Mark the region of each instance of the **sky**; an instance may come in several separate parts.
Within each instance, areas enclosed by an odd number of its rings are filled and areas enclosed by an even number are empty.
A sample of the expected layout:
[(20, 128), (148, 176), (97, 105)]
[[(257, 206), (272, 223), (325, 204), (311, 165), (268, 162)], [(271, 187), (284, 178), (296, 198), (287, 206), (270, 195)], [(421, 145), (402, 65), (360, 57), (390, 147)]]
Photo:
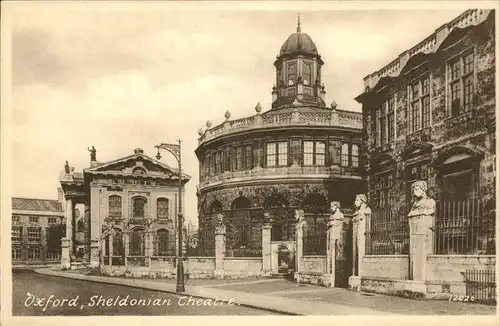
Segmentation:
[[(274, 61), (283, 42), (296, 30), (297, 10), (272, 11), (246, 10), (181, 10), (171, 11), (168, 6), (148, 10), (146, 5), (138, 11), (89, 10), (82, 4), (71, 10), (39, 7), (25, 9), (12, 16), (12, 82), (11, 93), (13, 152), (12, 196), (57, 199), (58, 177), (67, 159), (77, 172), (89, 166), (89, 146), (94, 145), (97, 151), (97, 161), (104, 162), (132, 154), (134, 149), (140, 147), (150, 156), (157, 154), (154, 145), (163, 142), (174, 142), (180, 137), (183, 141), (183, 171), (193, 177), (187, 186), (185, 214), (188, 220), (196, 220), (196, 186), (198, 182), (198, 162), (194, 152), (198, 143), (198, 131), (210, 119), (214, 126), (223, 122), (226, 110), (231, 112), (231, 120), (255, 114), (254, 107), (260, 101), (264, 111), (271, 107), (271, 91), (275, 77)], [(436, 28), (460, 14), (461, 10), (376, 11), (301, 10), (302, 31), (311, 36), (325, 63), (322, 74), (328, 104), (335, 99), (339, 109), (359, 111), (361, 106), (353, 99), (363, 91), (363, 77), (379, 69), (433, 32)], [(164, 152), (162, 161), (176, 167), (175, 160)]]

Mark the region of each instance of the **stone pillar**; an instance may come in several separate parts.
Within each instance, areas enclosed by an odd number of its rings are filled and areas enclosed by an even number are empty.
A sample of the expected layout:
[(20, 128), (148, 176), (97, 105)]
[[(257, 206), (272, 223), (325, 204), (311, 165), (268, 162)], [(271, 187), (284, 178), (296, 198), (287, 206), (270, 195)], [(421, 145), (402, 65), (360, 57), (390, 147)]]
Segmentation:
[(303, 228), (305, 223), (304, 216), (304, 210), (296, 210), (295, 213), (296, 223), (295, 228), (295, 273), (294, 278), (298, 283), (301, 270), (301, 262), (303, 254)]
[(218, 224), (215, 229), (215, 265), (214, 276), (217, 278), (224, 278), (224, 263), (226, 239), (226, 228), (223, 222), (223, 215), (219, 214), (217, 218), (218, 220)]
[(72, 239), (73, 231), (73, 206), (71, 198), (66, 198), (65, 212), (66, 228), (66, 235), (61, 241), (62, 250), (61, 255), (61, 268), (65, 269), (69, 269), (71, 264), (71, 259), (73, 243)]
[(110, 232), (110, 234), (108, 238), (109, 254), (108, 258), (109, 264), (109, 266), (112, 266), (113, 247), (113, 239), (114, 235), (113, 232)]
[(70, 269), (71, 265), (70, 261), (70, 257), (69, 253), (70, 249), (70, 240), (66, 238), (62, 238), (64, 239), (61, 239), (61, 250), (62, 248), (61, 257), (61, 269)]
[(332, 213), (329, 218), (327, 226), (328, 227), (327, 234), (327, 265), (325, 281), (325, 285), (332, 287), (335, 287), (335, 279), (336, 257), (336, 244), (341, 241), (342, 237), (342, 232), (344, 220), (344, 216), (340, 209), (340, 202), (331, 202), (331, 209)]
[(353, 217), (353, 274), (349, 279), (349, 288), (352, 290), (361, 291), (361, 284), (363, 273), (362, 259), (365, 254), (366, 235), (367, 225), (369, 225), (371, 216), (371, 210), (367, 205), (367, 199), (365, 194), (357, 194), (354, 205), (357, 209)]
[(124, 265), (127, 266), (128, 264), (129, 249), (130, 237), (130, 231), (128, 230), (124, 230), (123, 233), (124, 252)]
[(144, 252), (146, 257), (145, 260), (145, 266), (149, 267), (150, 265), (151, 267), (151, 255), (152, 257), (154, 253), (153, 242), (153, 236), (154, 234), (152, 230), (149, 230), (145, 232), (145, 248)]
[(266, 216), (266, 214), (270, 214), (269, 213), (265, 213), (266, 222), (262, 225), (262, 238), (261, 236), (262, 244), (262, 254), (263, 270), (263, 274), (266, 275), (270, 275), (271, 273), (271, 231), (272, 227), (270, 223), (269, 224), (269, 220)]
[(432, 227), (434, 226), (435, 202), (433, 199), (427, 197), (427, 183), (424, 181), (415, 181), (412, 185), (412, 192), (414, 199), (413, 205), (408, 215), (410, 231), (410, 241), (409, 268), (411, 284), (410, 292), (425, 294), (427, 292), (425, 283), (426, 279), (427, 256), (433, 253), (434, 236)]
[(93, 238), (90, 242), (90, 267), (93, 268), (97, 268), (99, 265), (99, 240), (94, 240)]

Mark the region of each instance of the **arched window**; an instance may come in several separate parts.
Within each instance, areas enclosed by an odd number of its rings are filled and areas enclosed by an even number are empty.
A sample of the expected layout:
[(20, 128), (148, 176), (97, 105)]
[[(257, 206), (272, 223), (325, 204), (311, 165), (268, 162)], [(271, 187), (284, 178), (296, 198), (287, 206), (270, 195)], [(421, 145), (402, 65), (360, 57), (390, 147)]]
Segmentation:
[(122, 198), (117, 195), (113, 195), (109, 197), (109, 217), (121, 217), (122, 215)]
[(139, 167), (135, 167), (133, 170), (133, 174), (142, 174), (140, 175), (146, 174), (146, 172), (144, 168)]
[(175, 254), (174, 249), (169, 240), (169, 231), (164, 229), (161, 229), (157, 231), (156, 238), (155, 255), (160, 256), (171, 256)]
[(169, 217), (169, 203), (168, 199), (164, 198), (159, 198), (157, 201), (157, 218), (160, 219), (168, 219)]
[(145, 213), (145, 206), (147, 202), (145, 198), (139, 197), (133, 199), (133, 217), (136, 218), (140, 218), (144, 217)]
[(238, 198), (234, 200), (232, 204), (232, 208), (233, 210), (246, 209), (250, 208), (250, 200), (245, 197), (238, 197)]
[(211, 205), (209, 211), (210, 215), (222, 212), (222, 206), (220, 202), (218, 201), (214, 201)]
[(144, 256), (144, 233), (143, 229), (139, 228), (134, 228), (136, 229), (133, 229), (130, 235), (130, 241), (129, 252), (130, 256)]

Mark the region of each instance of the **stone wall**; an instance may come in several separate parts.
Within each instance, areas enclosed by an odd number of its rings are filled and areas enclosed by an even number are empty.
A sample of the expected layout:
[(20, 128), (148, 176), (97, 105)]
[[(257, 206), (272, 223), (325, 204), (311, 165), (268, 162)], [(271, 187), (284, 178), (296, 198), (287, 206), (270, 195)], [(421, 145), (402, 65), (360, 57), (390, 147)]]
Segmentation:
[(215, 264), (215, 257), (188, 257), (187, 262), (187, 273), (189, 274), (189, 278), (211, 278), (214, 276)]
[(262, 259), (260, 256), (255, 258), (251, 257), (242, 257), (232, 258), (225, 257), (223, 261), (224, 273), (224, 277), (238, 277), (259, 276), (263, 274)]
[(318, 255), (316, 256), (303, 256), (300, 262), (300, 268), (299, 266), (300, 273), (307, 274), (315, 273), (322, 274), (326, 273), (326, 255)]
[(399, 280), (403, 280), (407, 279), (409, 274), (408, 271), (409, 264), (408, 263), (408, 255), (374, 255), (372, 256), (364, 256), (362, 259), (363, 273), (363, 277), (378, 278), (387, 278)]

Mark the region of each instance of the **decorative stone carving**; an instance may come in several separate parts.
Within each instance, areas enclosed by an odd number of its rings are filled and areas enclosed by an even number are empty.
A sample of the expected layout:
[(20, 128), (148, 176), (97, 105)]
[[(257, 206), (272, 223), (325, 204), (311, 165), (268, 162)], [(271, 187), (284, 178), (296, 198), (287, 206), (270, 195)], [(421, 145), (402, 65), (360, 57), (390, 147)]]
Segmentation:
[(344, 219), (344, 215), (340, 210), (341, 204), (337, 201), (332, 201), (330, 204), (330, 211), (331, 213), (327, 224), (328, 228), (329, 228), (333, 227), (331, 226), (338, 227), (342, 226)]
[(264, 218), (264, 223), (268, 224), (271, 223), (271, 214), (268, 212), (264, 212), (263, 216)]
[(93, 162), (97, 161), (96, 160), (96, 150), (94, 146), (90, 147), (92, 148), (88, 148), (88, 150), (90, 153), (90, 160)]
[(359, 194), (357, 195), (356, 196), (354, 205), (356, 209), (356, 210), (353, 217), (353, 221), (354, 223), (358, 223), (364, 221), (365, 219), (366, 218), (371, 216), (371, 210), (367, 205), (367, 199), (365, 194)]
[(65, 161), (65, 172), (66, 174), (70, 174), (70, 169), (68, 161)]
[(435, 201), (427, 196), (427, 183), (424, 181), (415, 181), (412, 185), (412, 193), (414, 197), (413, 204), (411, 210), (408, 215), (410, 219), (414, 217), (423, 216), (421, 215), (434, 216), (436, 206)]
[(217, 217), (217, 224), (215, 230), (216, 235), (225, 235), (226, 233), (226, 227), (223, 220), (224, 217), (223, 214), (218, 214)]
[(305, 222), (304, 211), (302, 210), (295, 210), (295, 219), (296, 225), (297, 227), (301, 227)]

